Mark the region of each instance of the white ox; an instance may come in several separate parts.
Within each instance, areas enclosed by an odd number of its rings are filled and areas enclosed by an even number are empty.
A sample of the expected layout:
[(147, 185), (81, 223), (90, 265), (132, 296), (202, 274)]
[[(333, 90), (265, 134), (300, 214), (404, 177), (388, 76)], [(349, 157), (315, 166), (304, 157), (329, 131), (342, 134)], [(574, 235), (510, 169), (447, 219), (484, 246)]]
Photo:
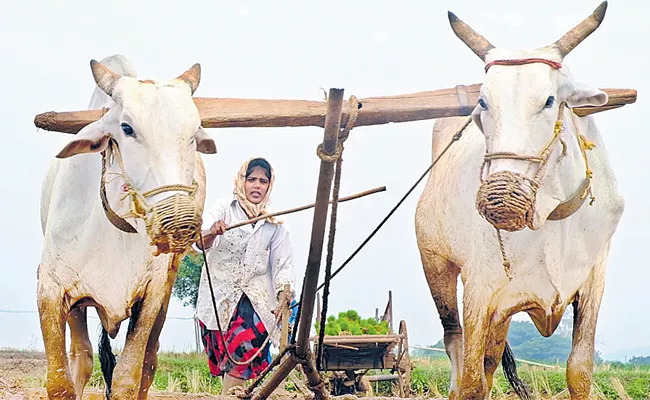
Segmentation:
[[(126, 58), (116, 55), (90, 65), (97, 85), (89, 106), (94, 109), (111, 108), (101, 119), (86, 126), (58, 153), (47, 174), (42, 187), (41, 212), (44, 246), (38, 272), (38, 307), (47, 360), (47, 392), (51, 399), (79, 399), (91, 374), (93, 353), (87, 330), (86, 307), (96, 307), (102, 326), (100, 357), (109, 395), (116, 399), (145, 399), (157, 365), (158, 338), (164, 322), (170, 294), (184, 248), (174, 248), (163, 235), (191, 237), (195, 233), (196, 223), (190, 220), (202, 212), (205, 195), (205, 173), (199, 153), (216, 153), (216, 145), (202, 129), (198, 110), (191, 97), (200, 82), (200, 66), (196, 64), (177, 78), (166, 82), (143, 81), (136, 78), (134, 69)], [(151, 218), (151, 212), (162, 212), (155, 206), (167, 202), (183, 205), (190, 218), (182, 223), (182, 229)], [(106, 333), (115, 339), (121, 322), (130, 317), (126, 342), (117, 366)], [(100, 180), (102, 176), (102, 152), (106, 154), (105, 205), (100, 194)], [(66, 320), (70, 327), (71, 340), (68, 366), (65, 347)], [(147, 191), (162, 187), (164, 189), (140, 198)], [(190, 187), (195, 188), (194, 198), (187, 196)], [(141, 217), (126, 216), (132, 210)]]
[[(527, 311), (541, 335), (548, 337), (555, 331), (567, 306), (574, 305), (573, 343), (566, 374), (571, 399), (586, 399), (590, 392), (597, 318), (604, 287), (605, 272), (610, 242), (625, 208), (600, 134), (592, 116), (573, 119), (571, 107), (605, 104), (608, 99), (605, 92), (575, 81), (562, 62), (565, 56), (600, 25), (605, 15), (606, 1), (591, 15), (552, 45), (530, 51), (505, 51), (494, 47), (484, 38), (450, 12), (449, 19), (455, 34), (486, 63), (487, 73), (480, 92), (480, 99), (460, 140), (454, 144), (432, 171), (418, 204), (416, 214), (416, 234), (424, 272), (444, 329), (444, 343), (452, 365), (450, 399), (485, 399), (490, 395), (494, 373), (501, 358), (507, 376), (521, 397), (527, 397), (526, 388), (520, 386), (506, 338), (511, 318), (516, 312)], [(436, 158), (467, 121), (467, 116), (437, 120), (433, 130), (432, 158)], [(596, 147), (585, 151), (593, 176), (591, 191), (596, 199), (592, 206), (583, 202), (587, 168), (580, 145), (581, 141), (588, 148), (591, 141)], [(507, 209), (506, 202), (533, 193), (533, 204), (517, 213)], [(548, 146), (548, 158), (538, 178), (539, 188), (535, 195), (530, 183), (541, 167), (534, 159), (519, 156), (537, 156)], [(460, 273), (463, 284), (463, 323), (461, 328), (457, 299), (457, 278)], [(551, 142), (562, 101), (568, 106), (560, 113), (565, 127), (556, 141)], [(483, 199), (491, 205), (484, 218), (477, 210), (478, 191), (485, 189)], [(505, 258), (511, 263), (508, 277), (497, 234), (497, 226), (501, 228)], [(499, 220), (499, 215), (521, 217), (509, 230), (503, 227), (515, 219)], [(511, 187), (499, 181), (505, 176), (516, 177)], [(576, 125), (586, 140), (576, 135)]]

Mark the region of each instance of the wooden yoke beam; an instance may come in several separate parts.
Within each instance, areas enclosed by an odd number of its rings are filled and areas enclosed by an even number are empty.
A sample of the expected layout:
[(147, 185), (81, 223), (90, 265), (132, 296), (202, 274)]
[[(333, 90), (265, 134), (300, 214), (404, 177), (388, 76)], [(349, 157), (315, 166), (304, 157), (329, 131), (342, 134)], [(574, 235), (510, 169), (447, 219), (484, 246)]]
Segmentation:
[[(203, 128), (250, 127), (292, 127), (313, 126), (324, 127), (328, 102), (320, 101), (258, 99), (216, 98), (196, 97), (194, 100), (199, 110)], [(477, 103), (481, 84), (475, 84), (468, 86), (458, 86), (452, 89), (444, 89), (401, 95), (364, 98), (358, 100), (360, 107), (355, 127), (384, 124), (394, 122), (405, 122), (468, 115)], [(56, 112), (52, 111), (39, 114), (34, 119), (35, 126), (45, 130), (75, 134), (86, 125), (100, 119), (106, 110), (84, 110), (82, 111)], [(619, 107), (636, 102), (637, 92), (633, 89), (602, 89), (610, 96), (607, 105), (596, 107), (580, 107), (573, 110), (579, 117)], [(342, 108), (341, 123), (344, 127), (350, 114), (350, 106), (346, 101)]]

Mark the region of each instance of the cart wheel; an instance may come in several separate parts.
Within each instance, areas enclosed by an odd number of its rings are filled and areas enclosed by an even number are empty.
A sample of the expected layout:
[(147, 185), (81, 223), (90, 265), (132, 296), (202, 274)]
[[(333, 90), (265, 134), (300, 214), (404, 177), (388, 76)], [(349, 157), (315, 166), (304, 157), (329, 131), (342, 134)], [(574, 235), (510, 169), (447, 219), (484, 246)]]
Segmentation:
[(412, 367), (409, 353), (408, 334), (405, 321), (401, 320), (399, 327), (399, 334), (404, 336), (400, 340), (398, 348), (398, 353), (396, 369), (398, 373), (399, 383), (399, 393), (400, 397), (406, 398), (410, 397), (411, 389), (411, 371)]

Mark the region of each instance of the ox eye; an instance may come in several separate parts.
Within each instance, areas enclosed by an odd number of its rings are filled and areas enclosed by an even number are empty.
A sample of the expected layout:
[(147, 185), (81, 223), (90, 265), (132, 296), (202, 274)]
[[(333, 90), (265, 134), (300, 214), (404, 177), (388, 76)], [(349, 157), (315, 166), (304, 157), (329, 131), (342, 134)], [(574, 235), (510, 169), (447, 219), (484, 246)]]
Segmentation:
[(486, 110), (488, 108), (486, 102), (481, 98), (479, 98), (478, 103), (482, 108)]
[(133, 129), (130, 125), (126, 123), (122, 123), (121, 126), (121, 128), (125, 135), (131, 137), (135, 137), (135, 133)]
[(544, 108), (551, 108), (555, 102), (555, 100), (554, 96), (549, 96), (545, 103)]

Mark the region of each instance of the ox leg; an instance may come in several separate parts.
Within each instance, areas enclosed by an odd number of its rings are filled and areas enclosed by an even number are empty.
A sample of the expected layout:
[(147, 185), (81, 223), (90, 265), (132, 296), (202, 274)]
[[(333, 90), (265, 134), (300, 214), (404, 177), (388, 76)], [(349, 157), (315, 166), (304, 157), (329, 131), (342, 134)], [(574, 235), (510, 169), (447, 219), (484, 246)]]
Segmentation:
[(167, 298), (160, 310), (148, 339), (147, 346), (144, 357), (143, 370), (138, 400), (143, 400), (147, 399), (149, 389), (153, 381), (157, 366), (157, 354), (159, 347), (159, 337), (166, 318), (166, 314), (168, 306), (169, 296)]
[(595, 334), (598, 314), (604, 289), (604, 268), (600, 266), (596, 270), (597, 277), (592, 280), (591, 284), (578, 294), (578, 299), (574, 302), (573, 343), (572, 350), (568, 360), (566, 373), (569, 392), (572, 400), (583, 399), (588, 399), (590, 394), (593, 369), (594, 348)]
[(460, 394), (460, 398), (467, 400), (483, 400), (487, 398), (488, 388), (484, 365), (486, 353), (486, 347), (490, 330), (490, 318), (488, 305), (485, 296), (481, 291), (485, 291), (485, 282), (469, 282), (465, 286), (463, 301), (464, 333), (463, 338), (464, 355)]
[(507, 335), (511, 319), (509, 318), (504, 322), (490, 326), (490, 328), (485, 355), (484, 360), (484, 364), (487, 386), (487, 392), (490, 399), (493, 386), (493, 377), (503, 354), (505, 348)]
[(179, 264), (183, 257), (177, 255), (172, 258), (170, 266), (168, 270), (167, 279), (162, 304), (160, 308), (148, 339), (144, 357), (142, 377), (138, 396), (138, 400), (143, 400), (147, 399), (149, 389), (153, 381), (158, 362), (157, 354), (159, 347), (159, 337), (166, 319), (166, 315), (171, 295), (172, 288), (177, 276)]
[[(165, 265), (159, 273), (155, 273), (149, 283), (140, 307), (139, 315), (135, 316), (133, 326), (127, 333), (126, 343), (119, 362), (114, 372), (113, 383), (112, 400), (130, 400), (138, 398), (146, 398), (149, 387), (142, 386), (143, 383), (151, 385), (157, 361), (156, 349), (158, 344), (158, 338), (164, 322), (164, 317), (171, 294), (172, 287), (177, 275), (178, 267), (181, 257), (175, 256), (169, 266)], [(143, 374), (144, 369), (149, 371)]]
[(64, 293), (62, 289), (52, 285), (52, 280), (48, 279), (46, 283), (40, 278), (38, 284), (38, 306), (40, 321), (47, 361), (47, 377), (46, 388), (49, 399), (74, 400), (76, 396), (74, 386), (69, 373), (65, 347), (65, 318), (70, 308), (64, 298)]
[(460, 324), (457, 300), (457, 278), (460, 270), (457, 266), (446, 259), (434, 253), (421, 252), (421, 257), (426, 278), (444, 330), (444, 342), (446, 351), (451, 363), (451, 375), (449, 395), (450, 400), (458, 399), (462, 374), (463, 362), (463, 355), (462, 328)]
[[(125, 345), (113, 374), (113, 383), (111, 399), (116, 400), (136, 399), (138, 397), (143, 376), (143, 369), (146, 350), (150, 333), (152, 330), (161, 305), (162, 297), (153, 291), (147, 291), (142, 302), (140, 313), (138, 316), (131, 316), (135, 321), (132, 328), (127, 332)], [(161, 287), (151, 282), (151, 285)]]
[(85, 387), (91, 375), (93, 367), (93, 358), (92, 345), (89, 338), (87, 326), (87, 309), (73, 308), (68, 316), (68, 321), (71, 331), (71, 340), (69, 357), (76, 394), (78, 399), (81, 399)]

